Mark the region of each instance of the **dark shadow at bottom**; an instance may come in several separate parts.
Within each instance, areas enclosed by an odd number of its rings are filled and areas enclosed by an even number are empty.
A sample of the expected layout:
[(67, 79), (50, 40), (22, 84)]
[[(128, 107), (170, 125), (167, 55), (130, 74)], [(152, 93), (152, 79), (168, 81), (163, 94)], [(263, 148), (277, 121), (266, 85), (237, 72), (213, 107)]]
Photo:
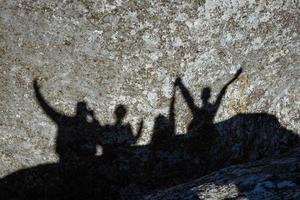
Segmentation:
[[(214, 124), (217, 136), (213, 141), (204, 138), (212, 132), (204, 132), (200, 135), (177, 135), (169, 138), (158, 145), (151, 144), (142, 146), (114, 146), (109, 155), (87, 157), (64, 163), (43, 164), (32, 168), (20, 170), (0, 179), (0, 199), (141, 199), (146, 195), (154, 191), (177, 185), (231, 165), (245, 163), (261, 159), (279, 156), (292, 150), (299, 143), (299, 135), (281, 126), (275, 116), (264, 113), (255, 113), (253, 114), (239, 114), (225, 121)], [(210, 141), (210, 148), (204, 149), (198, 144), (204, 141)]]

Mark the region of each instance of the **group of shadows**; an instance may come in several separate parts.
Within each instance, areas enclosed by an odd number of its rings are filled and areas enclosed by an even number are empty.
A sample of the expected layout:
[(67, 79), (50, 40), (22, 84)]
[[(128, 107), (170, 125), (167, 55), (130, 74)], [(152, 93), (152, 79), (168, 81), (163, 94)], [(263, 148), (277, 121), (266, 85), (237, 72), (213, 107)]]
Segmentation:
[[(265, 113), (238, 114), (222, 122), (214, 123), (214, 119), (228, 86), (237, 79), (242, 72), (241, 68), (230, 81), (226, 83), (218, 95), (214, 103), (209, 102), (211, 90), (207, 87), (203, 89), (201, 97), (202, 101), (201, 107), (197, 106), (190, 92), (179, 77), (175, 80), (173, 94), (170, 104), (168, 116), (160, 114), (155, 119), (151, 142), (146, 145), (136, 145), (137, 140), (142, 136), (143, 120), (135, 134), (130, 125), (123, 122), (127, 111), (125, 105), (118, 105), (115, 111), (115, 124), (102, 125), (95, 119), (93, 111), (89, 110), (85, 102), (78, 102), (75, 116), (67, 116), (58, 112), (49, 105), (41, 93), (36, 80), (34, 82), (34, 90), (37, 101), (46, 114), (57, 124), (56, 152), (59, 157), (59, 163), (42, 164), (32, 168), (20, 170), (0, 179), (0, 199), (140, 199), (144, 196), (154, 191), (177, 185), (208, 174), (212, 172), (230, 165), (239, 164), (281, 155), (290, 151), (299, 141), (297, 134), (281, 126), (275, 116)], [(176, 91), (180, 91), (193, 116), (188, 126), (186, 134), (176, 135), (175, 112), (175, 97)], [(97, 156), (97, 146), (101, 146), (102, 154)]]

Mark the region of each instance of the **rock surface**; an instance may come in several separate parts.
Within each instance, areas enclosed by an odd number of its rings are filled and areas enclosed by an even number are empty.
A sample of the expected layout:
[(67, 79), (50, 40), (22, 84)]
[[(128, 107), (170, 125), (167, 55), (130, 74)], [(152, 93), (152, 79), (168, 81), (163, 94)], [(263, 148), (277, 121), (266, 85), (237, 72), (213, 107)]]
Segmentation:
[[(55, 143), (56, 127), (41, 110), (33, 94), (32, 82), (34, 78), (39, 78), (43, 94), (54, 108), (69, 115), (73, 115), (76, 102), (85, 100), (102, 124), (112, 123), (113, 119), (113, 111), (118, 104), (128, 105), (127, 119), (136, 130), (141, 117), (145, 122), (143, 137), (138, 143), (144, 144), (150, 141), (154, 118), (158, 113), (167, 114), (174, 80), (177, 75), (181, 76), (184, 82), (191, 91), (197, 104), (201, 105), (201, 89), (205, 86), (210, 86), (214, 97), (239, 67), (243, 67), (244, 71), (241, 77), (229, 87), (215, 120), (220, 122), (240, 113), (267, 112), (276, 116), (281, 125), (297, 133), (300, 128), (300, 108), (299, 25), (299, 2), (291, 0), (265, 1), (244, 0), (178, 1), (129, 1), (125, 0), (107, 1), (91, 1), (87, 0), (69, 1), (52, 1), (42, 0), (34, 1), (20, 0), (16, 1), (4, 0), (0, 2), (0, 26), (1, 30), (0, 55), (0, 84), (0, 177), (14, 171), (42, 163), (53, 162), (58, 160), (54, 150)], [(177, 93), (176, 114), (178, 134), (185, 133), (186, 127), (191, 119), (191, 115), (181, 96)]]
[[(97, 199), (101, 196), (106, 199), (139, 199), (147, 193), (153, 193), (145, 199), (300, 199), (300, 148), (295, 148), (299, 143), (300, 117), (300, 58), (299, 54), (300, 8), (299, 1), (289, 0), (268, 1), (264, 0), (191, 0), (187, 1), (143, 0), (106, 0), (102, 1), (82, 0), (15, 0), (2, 0), (0, 4), (0, 149), (0, 199), (44, 198), (67, 199)], [(77, 160), (66, 161), (75, 149), (77, 154), (84, 153), (87, 144), (85, 135), (109, 128), (113, 130), (101, 139), (106, 139), (123, 128), (129, 133), (130, 145), (124, 146), (122, 137), (111, 138), (117, 145), (113, 146), (111, 142), (98, 144), (97, 154)], [(165, 116), (170, 115), (171, 100), (175, 101), (174, 108), (176, 132), (164, 143), (161, 137), (155, 141), (155, 131), (164, 132), (170, 126), (163, 127)], [(197, 122), (196, 110), (203, 113), (218, 104), (209, 124), (204, 123), (199, 135), (189, 135), (189, 128)], [(78, 102), (87, 102), (89, 109), (84, 110), (100, 123), (86, 128), (78, 116)], [(71, 117), (61, 117), (69, 123), (55, 123), (41, 102), (42, 96), (54, 110)], [(224, 86), (240, 68), (244, 71), (224, 90)], [(126, 123), (117, 125), (114, 118), (126, 115)], [(72, 134), (68, 136), (71, 141), (67, 141), (63, 134), (78, 133), (82, 134), (75, 139)], [(190, 101), (184, 94), (184, 85), (191, 96)], [(210, 91), (207, 87), (211, 87), (212, 99), (203, 91)], [(175, 81), (178, 87), (173, 98), (173, 89)], [(161, 119), (160, 127), (155, 126), (154, 121)], [(214, 140), (208, 140), (212, 133), (216, 133)], [(142, 137), (133, 137), (131, 133), (138, 135), (142, 132)], [(33, 81), (36, 77), (38, 81), (33, 89)], [(37, 93), (38, 86), (41, 93), (39, 99)], [(179, 185), (165, 190), (161, 188)], [(205, 175), (194, 181), (190, 180)]]
[(256, 162), (228, 167), (196, 180), (181, 185), (157, 192), (144, 198), (147, 200), (165, 200), (170, 199), (175, 200), (218, 199), (247, 199), (251, 200), (258, 199), (300, 199), (300, 175), (299, 177), (300, 169), (300, 148), (298, 147), (291, 153), (281, 158), (273, 159), (267, 159)]

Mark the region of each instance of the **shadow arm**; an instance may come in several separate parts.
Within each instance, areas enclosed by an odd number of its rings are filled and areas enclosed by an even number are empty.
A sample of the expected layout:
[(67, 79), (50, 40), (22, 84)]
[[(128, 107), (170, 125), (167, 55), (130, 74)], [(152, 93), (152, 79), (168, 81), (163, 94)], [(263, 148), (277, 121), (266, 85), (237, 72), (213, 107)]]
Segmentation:
[(169, 113), (169, 117), (170, 133), (171, 133), (170, 136), (174, 136), (176, 132), (175, 127), (176, 129), (175, 124), (175, 107), (176, 91), (174, 86), (173, 93), (170, 105)]
[(216, 113), (221, 103), (222, 99), (224, 96), (229, 85), (235, 81), (239, 76), (242, 72), (242, 68), (240, 68), (236, 73), (234, 77), (224, 85), (217, 97), (217, 98), (214, 104), (214, 109)]
[(194, 103), (194, 99), (193, 98), (189, 91), (182, 82), (181, 79), (182, 78), (177, 78), (175, 82), (175, 86), (178, 86), (180, 89), (185, 101), (186, 101), (187, 104), (189, 108), (193, 113), (195, 108), (196, 107)]
[(140, 137), (141, 139), (142, 133), (142, 131), (144, 123), (143, 119), (142, 119), (139, 124), (139, 129), (138, 127), (137, 135), (135, 137), (135, 141), (137, 141)]
[(60, 120), (63, 115), (62, 115), (54, 110), (55, 109), (51, 108), (41, 93), (39, 87), (37, 83), (37, 81), (35, 78), (34, 83), (34, 88), (35, 96), (39, 104), (43, 109), (46, 114), (54, 121), (56, 122)]

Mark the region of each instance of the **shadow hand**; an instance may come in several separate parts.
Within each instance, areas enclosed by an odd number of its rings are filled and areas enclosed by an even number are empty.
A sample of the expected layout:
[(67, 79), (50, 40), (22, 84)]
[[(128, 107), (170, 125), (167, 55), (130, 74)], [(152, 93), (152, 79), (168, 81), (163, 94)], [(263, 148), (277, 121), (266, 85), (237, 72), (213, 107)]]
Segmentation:
[(38, 82), (36, 78), (35, 78), (33, 82), (33, 85), (35, 90), (39, 90), (40, 89), (40, 85), (39, 87)]
[(236, 78), (242, 73), (243, 69), (241, 68), (238, 70), (237, 71), (235, 75), (235, 79)]
[(139, 124), (139, 127), (143, 127), (144, 123), (144, 120), (142, 118)]
[(174, 83), (175, 86), (177, 86), (181, 84), (182, 83), (182, 79), (179, 77), (177, 77)]

